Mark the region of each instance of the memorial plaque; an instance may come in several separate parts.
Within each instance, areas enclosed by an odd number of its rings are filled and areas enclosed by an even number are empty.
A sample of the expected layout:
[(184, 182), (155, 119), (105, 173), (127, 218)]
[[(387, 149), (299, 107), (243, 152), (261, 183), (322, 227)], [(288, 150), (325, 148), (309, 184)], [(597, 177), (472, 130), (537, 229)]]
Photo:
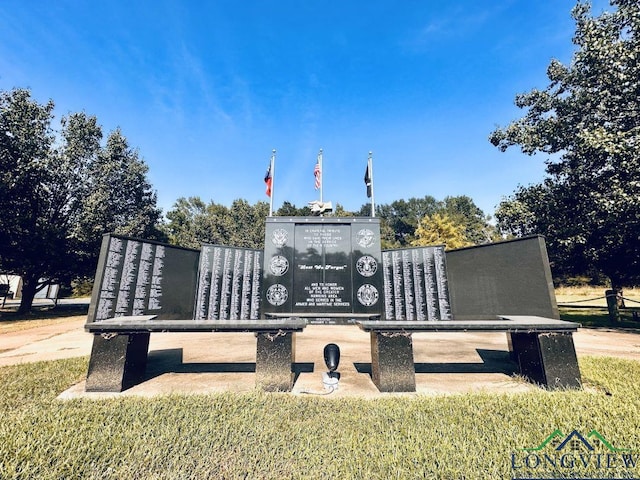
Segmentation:
[(267, 220), (265, 239), (265, 244), (263, 274), (263, 305), (265, 313), (293, 313), (294, 249), (294, 234), (295, 224), (291, 222), (283, 222), (271, 223)]
[(352, 275), (353, 291), (353, 312), (360, 314), (370, 314), (374, 312), (381, 315), (384, 301), (383, 278), (382, 259), (380, 247), (380, 237), (379, 224), (372, 224), (365, 221), (354, 223), (351, 230), (352, 234), (351, 243), (353, 247), (352, 261), (353, 265)]
[(345, 313), (352, 312), (351, 255), (351, 225), (317, 224), (297, 226), (295, 230), (295, 271), (294, 310), (302, 312), (311, 312), (318, 311), (338, 313)]
[(247, 320), (260, 318), (260, 295), (262, 251), (257, 250), (211, 245), (204, 245), (201, 250), (199, 266), (198, 286), (194, 320)]
[(452, 319), (449, 298), (444, 251), (444, 247), (437, 246), (390, 250), (382, 252), (382, 259), (384, 302), (384, 320), (423, 321), (448, 320)]
[(379, 220), (367, 218), (303, 217), (268, 217), (265, 238), (263, 304), (265, 314), (289, 314), (309, 317), (309, 323), (331, 324), (352, 323), (355, 316), (380, 316), (382, 311), (382, 277)]
[(155, 242), (113, 235), (105, 235), (103, 239), (87, 322), (92, 322), (120, 316), (143, 315), (157, 315), (159, 319), (193, 318), (193, 300), (195, 293), (199, 252), (195, 250), (176, 247)]

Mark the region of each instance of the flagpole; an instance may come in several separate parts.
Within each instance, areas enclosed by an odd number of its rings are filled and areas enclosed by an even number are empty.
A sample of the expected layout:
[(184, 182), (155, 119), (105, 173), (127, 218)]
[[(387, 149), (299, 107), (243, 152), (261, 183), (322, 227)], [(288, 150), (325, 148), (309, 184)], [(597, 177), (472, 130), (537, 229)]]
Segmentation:
[(319, 151), (318, 157), (318, 161), (320, 169), (320, 202), (322, 205), (323, 201), (323, 183), (324, 185), (323, 178), (323, 160), (322, 155), (323, 151), (321, 148)]
[(375, 217), (375, 211), (374, 190), (373, 176), (372, 157), (372, 153), (370, 150), (368, 160), (368, 166), (370, 174), (371, 188), (371, 217)]
[(275, 162), (276, 150), (274, 149), (273, 148), (270, 162), (271, 180), (271, 191), (270, 200), (269, 213), (269, 217), (273, 216), (273, 202), (275, 178)]

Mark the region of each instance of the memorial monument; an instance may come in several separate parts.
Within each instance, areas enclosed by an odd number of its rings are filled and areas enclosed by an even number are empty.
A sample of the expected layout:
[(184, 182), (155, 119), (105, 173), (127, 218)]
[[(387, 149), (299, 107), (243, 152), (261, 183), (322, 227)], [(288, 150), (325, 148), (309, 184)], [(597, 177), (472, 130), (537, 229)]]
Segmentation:
[(392, 320), (432, 320), (451, 319), (444, 250), (442, 246), (414, 248), (381, 252), (380, 244), (380, 222), (375, 218), (295, 217), (267, 217), (264, 251), (205, 244), (199, 251), (148, 241), (111, 235), (105, 235), (88, 319), (89, 323), (122, 316), (155, 315), (158, 320), (191, 319), (195, 321), (214, 320), (252, 320), (294, 316), (307, 318), (310, 324), (354, 324), (357, 318), (374, 318)]
[(256, 385), (267, 390), (290, 390), (293, 384), (292, 365), (295, 361), (295, 332), (301, 332), (306, 324), (356, 324), (371, 333), (372, 379), (381, 391), (415, 391), (415, 376), (411, 333), (417, 331), (506, 331), (512, 354), (522, 373), (537, 382), (553, 388), (580, 387), (580, 377), (571, 334), (578, 325), (559, 320), (543, 238), (537, 237), (445, 252), (443, 245), (381, 251), (380, 222), (378, 218), (298, 217), (267, 217), (264, 250), (205, 244), (198, 250), (107, 234), (103, 241), (86, 329), (95, 334), (86, 390), (119, 391), (139, 382), (144, 376), (150, 332), (161, 331), (248, 331), (257, 333)]

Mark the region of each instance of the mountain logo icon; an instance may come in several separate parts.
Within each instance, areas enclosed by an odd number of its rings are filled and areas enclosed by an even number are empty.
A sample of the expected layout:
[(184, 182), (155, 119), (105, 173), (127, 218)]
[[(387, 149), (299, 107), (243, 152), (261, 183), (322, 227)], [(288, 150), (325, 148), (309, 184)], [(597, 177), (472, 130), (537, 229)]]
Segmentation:
[(523, 451), (532, 452), (540, 451), (546, 448), (551, 448), (557, 451), (561, 451), (567, 448), (574, 451), (594, 451), (597, 446), (602, 446), (611, 452), (627, 452), (631, 449), (618, 448), (614, 447), (608, 440), (595, 429), (590, 431), (586, 436), (583, 435), (575, 429), (566, 436), (560, 429), (556, 429), (541, 442), (538, 446), (520, 449)]

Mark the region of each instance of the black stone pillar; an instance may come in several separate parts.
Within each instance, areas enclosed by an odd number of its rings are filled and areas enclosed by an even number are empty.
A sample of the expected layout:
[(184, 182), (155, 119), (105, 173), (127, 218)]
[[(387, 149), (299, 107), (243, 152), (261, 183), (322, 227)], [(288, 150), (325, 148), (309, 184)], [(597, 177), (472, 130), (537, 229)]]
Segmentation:
[(85, 388), (86, 392), (121, 392), (141, 382), (144, 376), (147, 360), (150, 333), (146, 332), (141, 333), (119, 334), (94, 334), (94, 338)]
[(256, 374), (256, 387), (265, 391), (291, 391), (293, 385), (294, 375), (292, 371), (292, 365), (295, 360), (295, 332), (263, 332), (257, 333)]
[(415, 371), (411, 333), (406, 333), (370, 331), (372, 366), (372, 379), (380, 392), (416, 392)]
[(551, 389), (574, 388), (581, 388), (581, 377), (578, 365), (575, 349), (571, 332), (547, 332), (545, 333), (509, 333), (509, 343), (512, 357), (519, 365), (521, 374), (534, 382), (545, 386)]

